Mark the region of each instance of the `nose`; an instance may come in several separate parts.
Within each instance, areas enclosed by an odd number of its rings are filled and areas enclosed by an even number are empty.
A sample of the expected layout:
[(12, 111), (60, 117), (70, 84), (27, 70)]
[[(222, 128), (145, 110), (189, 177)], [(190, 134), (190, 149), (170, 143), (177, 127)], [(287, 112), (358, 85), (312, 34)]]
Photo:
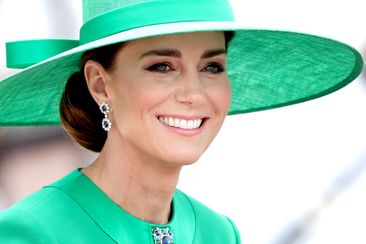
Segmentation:
[(191, 107), (195, 107), (200, 105), (205, 101), (206, 95), (204, 85), (200, 78), (199, 73), (198, 71), (193, 71), (191, 72), (187, 72), (183, 75), (181, 77), (177, 83), (177, 87), (175, 95), (175, 98), (177, 102), (187, 105)]

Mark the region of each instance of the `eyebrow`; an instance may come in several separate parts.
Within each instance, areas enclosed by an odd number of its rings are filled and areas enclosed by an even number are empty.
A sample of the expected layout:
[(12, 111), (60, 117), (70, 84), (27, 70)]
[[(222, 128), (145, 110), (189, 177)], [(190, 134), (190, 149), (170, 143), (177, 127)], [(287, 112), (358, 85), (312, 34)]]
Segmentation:
[(164, 56), (168, 57), (181, 58), (182, 56), (181, 52), (179, 50), (173, 49), (158, 49), (154, 50), (151, 50), (146, 52), (141, 55), (139, 59), (141, 59), (147, 56)]
[(206, 59), (210, 58), (224, 54), (225, 54), (228, 52), (224, 49), (214, 49), (212, 50), (208, 50), (204, 52), (201, 56), (201, 59)]
[[(175, 49), (157, 49), (155, 50), (151, 50), (144, 53), (138, 58), (141, 59), (147, 56), (161, 56), (177, 58), (182, 58), (182, 54), (179, 50)], [(201, 59), (206, 59), (210, 58), (224, 54), (225, 54), (228, 52), (224, 49), (211, 49), (213, 50), (208, 50), (204, 52), (201, 56)]]

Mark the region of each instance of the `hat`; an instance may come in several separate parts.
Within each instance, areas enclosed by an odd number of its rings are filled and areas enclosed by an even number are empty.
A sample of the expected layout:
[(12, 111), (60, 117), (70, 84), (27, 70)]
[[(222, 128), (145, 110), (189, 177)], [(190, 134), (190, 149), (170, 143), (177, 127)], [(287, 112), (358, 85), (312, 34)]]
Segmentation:
[(80, 40), (33, 40), (7, 43), (7, 63), (9, 67), (24, 68), (20, 72), (0, 80), (0, 125), (56, 125), (60, 124), (59, 111), (59, 102), (66, 82), (71, 75), (80, 69), (80, 58), (85, 51), (106, 45), (154, 36), (190, 32), (217, 31), (234, 31), (234, 36), (228, 47), (228, 60), (227, 69), (232, 88), (232, 99), (229, 114), (238, 114), (274, 108), (310, 100), (330, 93), (343, 87), (356, 78), (362, 70), (363, 62), (361, 55), (353, 48), (345, 44), (319, 36), (283, 31), (249, 29), (234, 19), (229, 1), (219, 0), (83, 0), (83, 24), (80, 30)]

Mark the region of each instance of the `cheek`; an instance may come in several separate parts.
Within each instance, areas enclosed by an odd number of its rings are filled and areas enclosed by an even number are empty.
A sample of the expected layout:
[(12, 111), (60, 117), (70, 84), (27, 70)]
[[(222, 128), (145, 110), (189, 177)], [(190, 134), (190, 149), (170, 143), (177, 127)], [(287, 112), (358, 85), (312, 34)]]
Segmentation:
[(220, 83), (220, 85), (215, 87), (215, 88), (210, 91), (209, 96), (212, 103), (216, 109), (217, 113), (221, 114), (226, 115), (229, 109), (231, 100), (231, 88), (230, 83), (228, 80), (225, 82)]
[(160, 106), (165, 101), (170, 97), (168, 89), (164, 89), (160, 87), (154, 86), (139, 86), (129, 90), (131, 91), (129, 95), (130, 99), (131, 107), (141, 112), (147, 112), (152, 110)]
[(157, 108), (169, 97), (167, 94), (166, 89), (158, 89), (154, 87), (141, 86), (137, 80), (134, 85), (122, 87), (118, 88), (114, 94), (114, 99), (115, 113), (116, 119), (121, 120), (121, 123), (130, 123), (130, 121), (135, 121), (132, 123), (138, 123), (143, 121), (146, 119), (146, 115), (151, 115), (151, 111)]

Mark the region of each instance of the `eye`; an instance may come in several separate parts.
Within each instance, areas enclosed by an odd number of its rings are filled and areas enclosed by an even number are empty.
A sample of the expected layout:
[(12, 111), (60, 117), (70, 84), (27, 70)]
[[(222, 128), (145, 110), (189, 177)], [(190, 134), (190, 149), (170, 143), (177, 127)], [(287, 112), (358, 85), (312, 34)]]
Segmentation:
[(215, 74), (221, 73), (225, 71), (225, 69), (223, 65), (219, 63), (212, 63), (208, 64), (204, 69), (201, 70), (203, 71)]
[(146, 70), (153, 72), (167, 73), (168, 72), (173, 70), (173, 69), (169, 64), (163, 63), (156, 63), (158, 64), (154, 64), (148, 67)]

